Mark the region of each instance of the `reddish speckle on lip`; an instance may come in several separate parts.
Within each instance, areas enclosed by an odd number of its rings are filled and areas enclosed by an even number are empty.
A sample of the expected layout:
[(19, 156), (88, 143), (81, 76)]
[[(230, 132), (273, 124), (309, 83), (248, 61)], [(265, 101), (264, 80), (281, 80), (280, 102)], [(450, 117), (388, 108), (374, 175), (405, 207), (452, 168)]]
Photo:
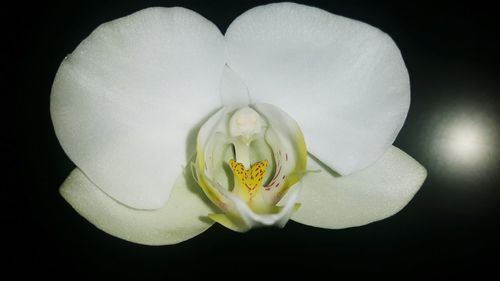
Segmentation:
[(285, 160), (288, 161), (288, 154), (286, 152), (285, 156)]

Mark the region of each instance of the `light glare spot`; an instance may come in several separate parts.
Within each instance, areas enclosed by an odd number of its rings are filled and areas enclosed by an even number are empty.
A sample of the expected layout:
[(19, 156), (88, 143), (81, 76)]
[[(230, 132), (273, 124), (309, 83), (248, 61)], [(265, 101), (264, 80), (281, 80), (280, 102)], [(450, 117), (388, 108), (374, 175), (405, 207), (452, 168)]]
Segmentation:
[(488, 144), (487, 141), (487, 136), (488, 132), (479, 124), (475, 124), (471, 122), (461, 121), (453, 125), (450, 129), (447, 138), (449, 139), (444, 143), (448, 148), (444, 150), (454, 159), (464, 164), (475, 164), (485, 157), (486, 148)]
[(431, 174), (439, 175), (440, 178), (454, 183), (454, 186), (462, 186), (468, 182), (479, 183), (486, 177), (495, 171), (498, 166), (498, 152), (497, 147), (498, 137), (498, 129), (495, 115), (487, 112), (477, 110), (477, 107), (463, 107), (448, 111), (443, 110), (433, 116), (431, 120), (430, 146), (428, 152)]

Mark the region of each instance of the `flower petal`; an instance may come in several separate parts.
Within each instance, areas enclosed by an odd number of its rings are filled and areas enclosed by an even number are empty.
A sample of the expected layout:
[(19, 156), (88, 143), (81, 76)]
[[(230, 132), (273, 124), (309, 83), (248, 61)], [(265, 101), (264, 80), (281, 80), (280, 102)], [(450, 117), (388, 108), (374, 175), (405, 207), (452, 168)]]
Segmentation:
[(310, 166), (314, 169), (320, 169), (321, 173), (309, 173), (302, 179), (303, 187), (302, 192), (298, 200), (301, 204), (301, 208), (293, 215), (292, 220), (308, 225), (325, 228), (337, 229), (362, 225), (386, 218), (400, 211), (411, 199), (423, 183), (427, 175), (426, 169), (404, 152), (393, 146), (376, 162), (370, 167), (347, 176), (334, 175), (323, 168), (325, 167), (313, 158), (309, 159)]
[(261, 102), (274, 104), (293, 116), (303, 130), (309, 150), (323, 162), (341, 174), (348, 174), (366, 167), (377, 160), (392, 144), (406, 117), (410, 100), (410, 93), (408, 73), (399, 50), (391, 38), (376, 28), (361, 22), (332, 14), (316, 8), (290, 3), (277, 3), (253, 8), (234, 20), (225, 34), (228, 51), (228, 65), (243, 78), (253, 102)]
[(202, 220), (201, 217), (213, 212), (210, 203), (203, 200), (204, 196), (191, 178), (187, 179), (184, 175), (179, 176), (174, 186), (169, 200), (163, 208), (155, 210), (139, 210), (130, 208), (114, 200), (103, 192), (86, 177), (79, 169), (74, 169), (60, 188), (60, 193), (75, 210), (98, 228), (112, 235), (131, 242), (149, 245), (165, 245), (178, 243), (194, 237), (209, 228), (213, 223), (209, 220)]
[(167, 200), (175, 179), (190, 156), (186, 150), (188, 134), (195, 125), (220, 105), (219, 92), (220, 77), (224, 66), (224, 48), (223, 37), (215, 25), (194, 12), (181, 8), (150, 8), (101, 25), (62, 62), (53, 85), (51, 99), (51, 114), (57, 136), (64, 150), (79, 168), (106, 193), (123, 204), (140, 209), (153, 209), (162, 207)]

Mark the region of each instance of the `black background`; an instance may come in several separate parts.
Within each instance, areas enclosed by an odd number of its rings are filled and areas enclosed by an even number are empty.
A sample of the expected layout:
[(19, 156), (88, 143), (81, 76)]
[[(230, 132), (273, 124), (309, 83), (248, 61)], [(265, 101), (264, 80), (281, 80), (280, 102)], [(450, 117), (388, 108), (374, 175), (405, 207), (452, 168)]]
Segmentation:
[[(178, 245), (158, 247), (137, 245), (112, 237), (98, 230), (75, 212), (58, 194), (58, 188), (74, 166), (62, 150), (54, 134), (49, 114), (50, 87), (59, 64), (90, 32), (100, 24), (150, 6), (183, 6), (198, 12), (213, 22), (224, 32), (232, 20), (244, 11), (266, 1), (68, 1), (37, 4), (21, 3), (22, 7), (4, 10), (4, 29), (9, 34), (3, 46), (8, 48), (5, 59), (10, 67), (5, 85), (12, 87), (5, 94), (16, 98), (19, 106), (5, 120), (5, 132), (16, 123), (15, 165), (8, 165), (5, 190), (9, 191), (2, 200), (7, 208), (4, 224), (6, 266), (19, 277), (31, 273), (41, 276), (92, 279), (102, 277), (148, 280), (210, 276), (219, 280), (232, 280), (243, 276), (256, 278), (298, 276), (323, 273), (328, 278), (350, 277), (414, 279), (454, 279), (465, 276), (474, 279), (492, 279), (500, 277), (499, 230), (499, 159), (498, 146), (499, 118), (498, 114), (500, 82), (498, 11), (493, 6), (475, 1), (376, 3), (372, 1), (298, 1), (374, 25), (391, 35), (400, 48), (410, 73), (412, 88), (412, 103), (406, 123), (395, 144), (423, 164), (430, 172), (425, 184), (405, 209), (391, 218), (365, 226), (342, 230), (324, 230), (289, 222), (285, 229), (258, 229), (245, 234), (234, 233), (216, 225), (201, 235)], [(445, 148), (457, 141), (447, 128), (465, 120), (481, 134), (480, 151), (469, 157), (451, 157)], [(4, 103), (4, 113), (13, 109)], [(7, 134), (3, 141), (12, 139), (12, 134)]]

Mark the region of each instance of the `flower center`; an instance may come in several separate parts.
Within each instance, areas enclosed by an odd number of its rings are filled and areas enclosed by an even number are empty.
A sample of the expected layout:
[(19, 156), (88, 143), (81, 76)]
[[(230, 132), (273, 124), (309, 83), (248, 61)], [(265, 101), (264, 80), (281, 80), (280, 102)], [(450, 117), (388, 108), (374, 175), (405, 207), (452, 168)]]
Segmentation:
[(274, 225), (283, 226), (290, 217), (296, 206), (296, 202), (300, 188), (297, 184), (305, 173), (307, 153), (303, 136), (296, 122), (278, 108), (267, 104), (256, 104), (254, 109), (248, 106), (239, 108), (232, 112), (233, 108), (223, 108), (206, 122), (199, 131), (197, 142), (197, 157), (194, 166), (194, 177), (210, 200), (216, 204), (224, 213), (220, 214), (209, 214), (211, 219), (231, 229), (238, 231), (246, 231), (252, 227)]

